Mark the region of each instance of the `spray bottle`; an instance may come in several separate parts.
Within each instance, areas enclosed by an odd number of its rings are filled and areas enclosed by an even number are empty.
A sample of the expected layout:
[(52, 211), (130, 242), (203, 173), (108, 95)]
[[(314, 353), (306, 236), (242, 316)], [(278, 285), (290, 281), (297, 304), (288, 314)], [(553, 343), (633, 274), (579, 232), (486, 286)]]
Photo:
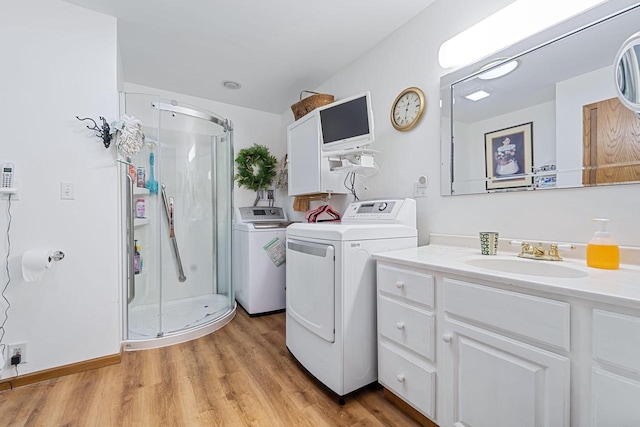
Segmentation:
[(597, 268), (608, 269), (619, 269), (619, 248), (616, 242), (611, 238), (611, 234), (606, 231), (606, 226), (609, 219), (591, 219), (599, 224), (599, 229), (595, 233), (592, 239), (588, 242), (587, 247), (586, 261), (588, 266)]

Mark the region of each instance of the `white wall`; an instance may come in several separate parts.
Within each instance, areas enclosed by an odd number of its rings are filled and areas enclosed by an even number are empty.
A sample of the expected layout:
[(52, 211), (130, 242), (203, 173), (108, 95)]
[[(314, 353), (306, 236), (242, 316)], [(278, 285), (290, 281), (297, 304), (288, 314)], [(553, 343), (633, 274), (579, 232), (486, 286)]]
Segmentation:
[[(450, 71), (439, 67), (437, 60), (438, 49), (444, 41), (509, 3), (509, 0), (490, 0), (479, 2), (471, 0), (438, 0), (422, 13), (374, 48), (318, 88), (322, 92), (334, 94), (338, 98), (367, 90), (371, 90), (376, 124), (376, 142), (370, 147), (383, 152), (375, 157), (382, 171), (368, 181), (371, 190), (363, 192), (365, 197), (388, 196), (411, 197), (414, 183), (422, 173), (429, 176), (428, 197), (418, 199), (418, 224), (420, 245), (428, 243), (429, 232), (474, 235), (481, 229), (496, 229), (503, 236), (535, 240), (585, 242), (591, 237), (593, 228), (590, 219), (594, 217), (607, 217), (611, 219), (610, 229), (621, 245), (640, 245), (640, 227), (636, 226), (640, 210), (640, 199), (637, 195), (638, 185), (623, 185), (608, 187), (453, 196), (440, 196), (439, 162), (440, 158), (439, 78)], [(427, 99), (427, 110), (420, 124), (410, 132), (402, 133), (394, 130), (389, 121), (389, 112), (395, 96), (403, 89), (413, 85), (422, 87)], [(292, 121), (291, 112), (284, 112), (283, 122)]]
[[(282, 124), (280, 115), (255, 110), (182, 94), (125, 82), (122, 89), (126, 92), (153, 94), (169, 100), (174, 99), (178, 101), (200, 107), (232, 121), (234, 125), (234, 159), (240, 149), (249, 147), (255, 144), (265, 145), (279, 161), (286, 153), (286, 133), (282, 133)], [(234, 206), (252, 206), (256, 196), (255, 192), (243, 188), (239, 188), (235, 184), (234, 189)], [(276, 205), (280, 206), (288, 198), (285, 193), (278, 191), (276, 197)]]
[[(0, 129), (0, 162), (9, 161), (15, 163), (19, 199), (11, 202), (10, 257), (10, 281), (4, 294), (11, 303), (3, 343), (27, 342), (27, 363), (18, 366), (21, 374), (118, 353), (120, 344), (117, 186), (114, 148), (106, 150), (100, 141), (75, 116), (113, 119), (117, 112), (116, 19), (56, 0), (25, 0), (0, 3), (0, 49), (3, 59), (0, 69)], [(66, 255), (64, 260), (56, 263), (40, 283), (23, 282), (20, 266), (21, 255), (26, 249), (62, 249)], [(7, 251), (8, 200), (0, 197), (0, 252), (1, 256), (0, 281), (3, 287), (7, 281), (4, 262)], [(60, 182), (75, 183), (75, 200), (60, 200)], [(14, 376), (16, 370), (5, 367), (2, 378)], [(3, 318), (5, 304), (1, 300), (0, 322)]]

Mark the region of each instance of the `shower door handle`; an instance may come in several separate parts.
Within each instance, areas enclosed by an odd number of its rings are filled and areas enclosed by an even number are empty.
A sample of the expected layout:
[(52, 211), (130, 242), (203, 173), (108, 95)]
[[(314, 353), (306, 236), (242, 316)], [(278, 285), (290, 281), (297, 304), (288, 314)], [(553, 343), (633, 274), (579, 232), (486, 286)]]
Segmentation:
[(178, 269), (179, 276), (178, 278), (180, 282), (184, 282), (186, 279), (184, 272), (183, 267), (175, 234), (174, 223), (174, 200), (173, 196), (167, 199), (165, 188), (165, 184), (162, 184), (161, 187), (162, 197), (166, 215), (167, 217), (169, 228), (169, 236), (172, 242), (175, 257)]
[(135, 276), (134, 272), (135, 268), (135, 259), (134, 261), (135, 251), (134, 231), (135, 225), (134, 220), (135, 216), (133, 211), (134, 207), (133, 199), (134, 195), (133, 191), (134, 181), (132, 176), (128, 173), (126, 175), (128, 180), (127, 185), (126, 209), (127, 213), (128, 233), (127, 252), (128, 274), (127, 302), (130, 303), (135, 297)]

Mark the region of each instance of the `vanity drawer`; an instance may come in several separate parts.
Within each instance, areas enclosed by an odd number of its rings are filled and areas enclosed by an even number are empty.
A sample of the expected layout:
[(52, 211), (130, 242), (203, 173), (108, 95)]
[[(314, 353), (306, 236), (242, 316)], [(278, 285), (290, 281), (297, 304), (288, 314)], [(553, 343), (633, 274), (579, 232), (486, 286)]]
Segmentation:
[(424, 414), (431, 418), (434, 418), (435, 400), (435, 371), (416, 364), (395, 352), (384, 344), (380, 344), (379, 349), (379, 370), (378, 375), (380, 383)]
[(426, 307), (432, 308), (434, 305), (434, 279), (432, 275), (395, 267), (378, 263), (377, 274), (377, 282), (378, 290), (385, 293), (410, 300)]
[(570, 347), (570, 305), (566, 303), (529, 295), (512, 292), (446, 278), (443, 281), (445, 311), (450, 314), (474, 321), (560, 348), (569, 351)]
[(636, 373), (640, 372), (640, 318), (596, 309), (593, 312), (593, 357), (597, 360), (611, 364)]
[(380, 295), (378, 298), (378, 330), (379, 334), (414, 351), (430, 360), (434, 359), (435, 314), (421, 310), (399, 302), (397, 302)]

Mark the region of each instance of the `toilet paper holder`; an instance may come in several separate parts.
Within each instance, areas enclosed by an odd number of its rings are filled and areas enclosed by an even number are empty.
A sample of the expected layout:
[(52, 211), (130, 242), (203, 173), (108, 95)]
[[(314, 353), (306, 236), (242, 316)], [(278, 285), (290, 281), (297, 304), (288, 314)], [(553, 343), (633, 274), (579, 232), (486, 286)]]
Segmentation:
[(61, 261), (65, 256), (64, 252), (57, 250), (59, 251), (54, 251), (49, 257), (49, 261)]

